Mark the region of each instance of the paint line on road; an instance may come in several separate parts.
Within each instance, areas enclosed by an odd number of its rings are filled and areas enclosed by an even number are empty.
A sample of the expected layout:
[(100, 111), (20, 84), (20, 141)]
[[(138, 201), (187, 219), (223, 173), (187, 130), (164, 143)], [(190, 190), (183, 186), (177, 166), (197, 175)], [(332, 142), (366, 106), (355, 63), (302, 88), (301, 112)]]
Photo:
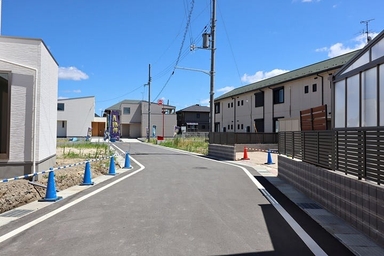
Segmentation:
[(305, 231), (279, 203), (273, 197), (253, 175), (245, 168), (241, 166), (235, 164), (229, 163), (224, 163), (226, 164), (234, 166), (241, 168), (256, 186), (267, 199), (275, 208), (296, 233), (312, 252), (316, 255), (327, 255), (322, 249)]
[(73, 206), (89, 198), (94, 195), (99, 193), (116, 184), (136, 174), (145, 169), (145, 166), (144, 166), (136, 160), (134, 158), (130, 157), (136, 164), (140, 166), (141, 167), (137, 170), (108, 184), (100, 188), (69, 203), (51, 212), (32, 221), (6, 234), (0, 237), (0, 243), (1, 243), (7, 240), (36, 225), (40, 223)]

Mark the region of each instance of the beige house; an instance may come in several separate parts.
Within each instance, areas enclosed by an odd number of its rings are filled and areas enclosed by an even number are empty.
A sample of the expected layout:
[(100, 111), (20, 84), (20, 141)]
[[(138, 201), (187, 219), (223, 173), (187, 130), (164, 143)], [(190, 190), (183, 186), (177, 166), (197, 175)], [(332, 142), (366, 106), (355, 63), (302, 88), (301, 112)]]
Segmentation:
[(22, 175), (29, 174), (43, 170), (47, 170), (55, 164), (56, 150), (56, 135), (58, 75), (58, 64), (42, 40), (38, 39), (7, 37), (0, 36), (0, 178), (9, 178)]
[(329, 122), (331, 117), (331, 90), (332, 76), (347, 62), (356, 54), (356, 51), (317, 63), (264, 80), (241, 87), (235, 89), (215, 99), (215, 132), (221, 132), (250, 133), (261, 132), (296, 131), (300, 130), (300, 111), (318, 106), (327, 105)]
[[(147, 137), (148, 123), (148, 101), (128, 100), (124, 100), (110, 107), (105, 110), (105, 116), (107, 116), (108, 122), (108, 128), (113, 138), (113, 127), (118, 128), (116, 131), (119, 133), (119, 137), (124, 138), (143, 138)], [(160, 105), (155, 103), (151, 103), (150, 122), (150, 136), (153, 137), (161, 136), (168, 137), (173, 137), (176, 125), (176, 114), (174, 106), (166, 105)]]

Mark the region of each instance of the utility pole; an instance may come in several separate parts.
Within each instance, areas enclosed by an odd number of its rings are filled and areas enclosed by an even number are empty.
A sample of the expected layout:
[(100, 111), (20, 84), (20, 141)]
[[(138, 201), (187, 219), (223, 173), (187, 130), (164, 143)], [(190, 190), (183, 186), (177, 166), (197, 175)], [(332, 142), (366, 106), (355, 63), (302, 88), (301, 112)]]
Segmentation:
[(151, 80), (151, 66), (149, 63), (149, 69), (148, 82), (147, 86), (148, 84), (148, 127), (147, 138), (148, 142), (150, 141), (151, 125), (150, 126), (151, 117), (150, 119), (151, 113), (151, 108), (150, 93), (151, 89), (150, 91), (151, 86), (150, 88)]
[(361, 21), (360, 24), (364, 24), (362, 23), (366, 24), (366, 30), (365, 34), (366, 32), (367, 44), (371, 39), (369, 36), (369, 31), (368, 26), (369, 22), (374, 20), (375, 19), (371, 19), (369, 20)]
[(211, 60), (210, 81), (210, 115), (211, 132), (215, 131), (215, 121), (214, 100), (214, 85), (215, 65), (215, 44), (216, 14), (216, 0), (212, 0), (212, 11), (211, 32)]

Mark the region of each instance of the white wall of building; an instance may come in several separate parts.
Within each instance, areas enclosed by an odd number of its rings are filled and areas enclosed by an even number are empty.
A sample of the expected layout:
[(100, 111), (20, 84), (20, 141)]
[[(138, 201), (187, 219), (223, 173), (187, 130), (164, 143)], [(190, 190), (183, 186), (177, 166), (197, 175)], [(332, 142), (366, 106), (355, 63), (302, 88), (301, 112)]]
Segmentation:
[(16, 175), (20, 175), (30, 173), (34, 170), (45, 168), (54, 163), (54, 159), (56, 154), (56, 111), (58, 76), (58, 65), (41, 39), (36, 39), (5, 37), (0, 36), (0, 71), (11, 71), (10, 106), (9, 159), (0, 162), (0, 176), (12, 173)]
[(57, 103), (64, 103), (64, 111), (57, 111), (57, 117), (58, 130), (63, 129), (58, 126), (65, 120), (67, 126), (66, 133), (65, 137), (85, 137), (87, 134), (88, 128), (92, 127), (92, 121), (94, 121), (95, 109), (95, 99), (92, 95), (92, 97), (87, 97), (67, 99), (59, 99)]

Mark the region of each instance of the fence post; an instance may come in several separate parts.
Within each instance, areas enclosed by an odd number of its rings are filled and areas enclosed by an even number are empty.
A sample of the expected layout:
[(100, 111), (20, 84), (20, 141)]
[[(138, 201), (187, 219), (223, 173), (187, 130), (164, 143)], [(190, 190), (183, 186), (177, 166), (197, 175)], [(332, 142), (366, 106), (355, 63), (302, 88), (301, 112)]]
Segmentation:
[(366, 153), (366, 132), (365, 130), (361, 131), (363, 132), (363, 176), (366, 180), (367, 175), (366, 164), (366, 160), (367, 156)]
[(319, 132), (316, 132), (317, 138), (317, 164), (319, 164), (319, 155), (320, 147), (319, 142), (320, 144), (319, 139)]
[(296, 158), (295, 157), (295, 138), (294, 133), (296, 133), (292, 131), (292, 159)]

